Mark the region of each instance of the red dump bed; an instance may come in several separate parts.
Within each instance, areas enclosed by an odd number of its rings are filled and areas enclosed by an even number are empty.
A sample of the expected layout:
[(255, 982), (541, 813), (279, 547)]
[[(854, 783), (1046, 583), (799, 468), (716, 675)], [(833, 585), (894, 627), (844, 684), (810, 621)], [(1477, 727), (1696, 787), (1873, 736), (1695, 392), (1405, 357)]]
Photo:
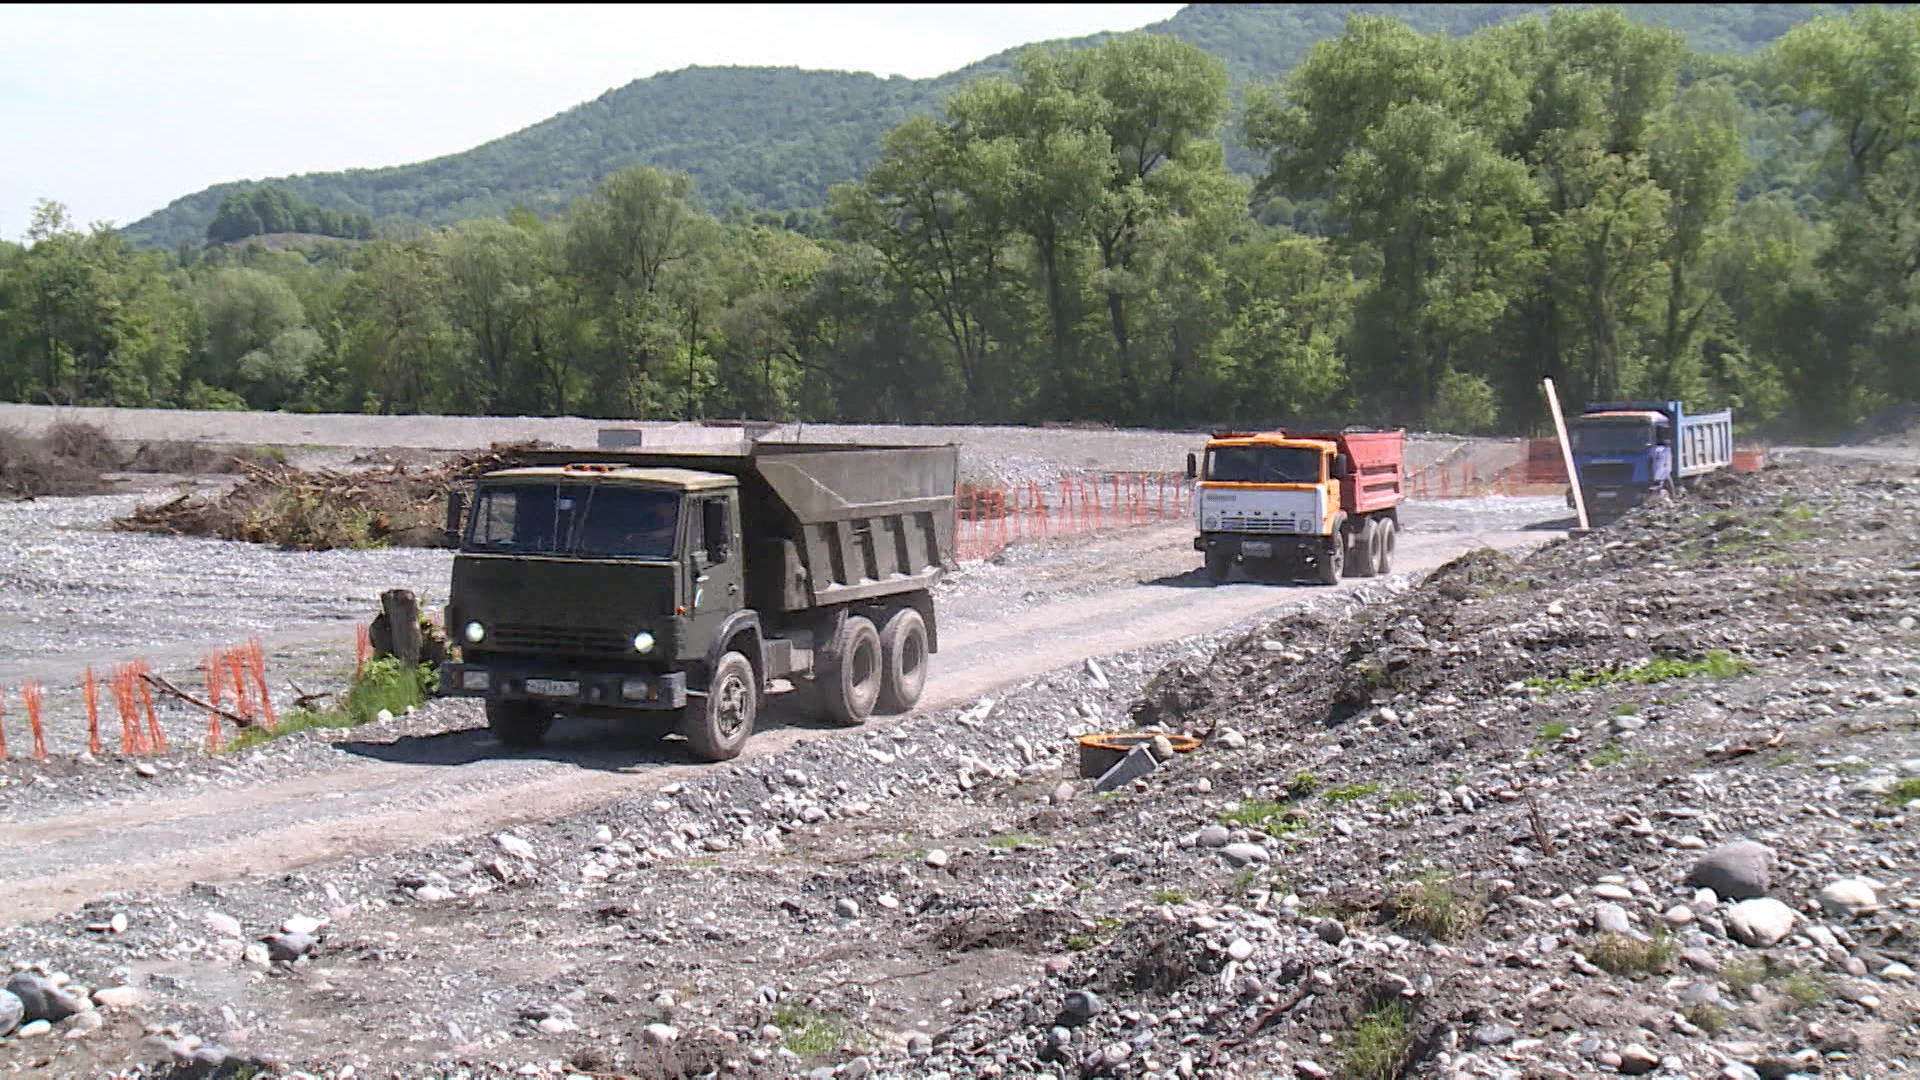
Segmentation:
[(1393, 508), (1401, 501), (1403, 490), (1403, 462), (1404, 430), (1370, 432), (1303, 432), (1288, 430), (1287, 438), (1324, 440), (1334, 443), (1339, 451), (1348, 455), (1352, 461), (1352, 474), (1340, 484), (1342, 509), (1349, 514), (1372, 513)]

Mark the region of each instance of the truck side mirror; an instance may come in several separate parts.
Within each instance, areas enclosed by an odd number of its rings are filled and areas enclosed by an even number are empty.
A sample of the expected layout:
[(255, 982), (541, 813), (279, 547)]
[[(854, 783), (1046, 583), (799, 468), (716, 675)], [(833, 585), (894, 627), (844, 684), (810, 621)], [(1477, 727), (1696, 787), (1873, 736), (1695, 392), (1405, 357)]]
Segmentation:
[(449, 492), (446, 510), (445, 531), (453, 538), (461, 537), (466, 498), (466, 492), (457, 490)]
[(1339, 453), (1333, 456), (1331, 467), (1331, 475), (1334, 479), (1343, 481), (1349, 479), (1352, 474), (1352, 464), (1351, 459), (1347, 454)]
[(1195, 453), (1189, 452), (1186, 457), (1186, 475), (1187, 479), (1192, 480), (1197, 479), (1198, 474), (1197, 463), (1197, 459)]
[(706, 548), (706, 557), (709, 563), (717, 564), (726, 562), (730, 554), (730, 525), (726, 500), (717, 498), (706, 500), (702, 505), (702, 527)]

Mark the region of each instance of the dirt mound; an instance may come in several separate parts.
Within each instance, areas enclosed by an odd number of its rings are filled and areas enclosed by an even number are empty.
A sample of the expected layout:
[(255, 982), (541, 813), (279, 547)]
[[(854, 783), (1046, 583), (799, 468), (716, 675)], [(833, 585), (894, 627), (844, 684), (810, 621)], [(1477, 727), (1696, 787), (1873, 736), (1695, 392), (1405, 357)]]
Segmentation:
[(496, 444), (485, 452), (463, 456), (441, 465), (411, 470), (400, 464), (354, 472), (301, 469), (282, 464), (266, 466), (240, 461), (244, 482), (226, 494), (214, 497), (183, 494), (163, 504), (144, 506), (113, 523), (116, 530), (237, 540), (300, 550), (394, 546), (439, 547), (453, 543), (444, 526), (448, 492), (479, 474), (517, 464), (522, 454), (542, 443)]
[(32, 438), (13, 430), (0, 430), (0, 495), (22, 498), (93, 494), (106, 490), (100, 467), (90, 463), (99, 447), (83, 434), (70, 430), (85, 425), (55, 424), (42, 437)]

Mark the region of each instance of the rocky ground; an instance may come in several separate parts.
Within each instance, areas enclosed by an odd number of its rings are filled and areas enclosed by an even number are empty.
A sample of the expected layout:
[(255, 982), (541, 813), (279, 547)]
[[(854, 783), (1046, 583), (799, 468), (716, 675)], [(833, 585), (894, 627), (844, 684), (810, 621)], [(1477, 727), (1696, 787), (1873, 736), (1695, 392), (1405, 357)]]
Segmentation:
[[(39, 1075), (169, 1075), (267, 1069), (318, 1076), (885, 1076), (1554, 1077), (1620, 1073), (1678, 1077), (1905, 1077), (1920, 1060), (1916, 940), (1920, 933), (1920, 470), (1823, 462), (1716, 479), (1691, 496), (1520, 558), (1472, 553), (1427, 578), (1328, 592), (1288, 619), (1161, 645), (1028, 681), (987, 699), (699, 773), (638, 800), (469, 839), (166, 896), (110, 895), (71, 917), (0, 929), (0, 970), (12, 964), (22, 1026), (0, 994), (0, 1066)], [(1126, 715), (1204, 740), (1129, 786), (1095, 795), (1067, 737)]]

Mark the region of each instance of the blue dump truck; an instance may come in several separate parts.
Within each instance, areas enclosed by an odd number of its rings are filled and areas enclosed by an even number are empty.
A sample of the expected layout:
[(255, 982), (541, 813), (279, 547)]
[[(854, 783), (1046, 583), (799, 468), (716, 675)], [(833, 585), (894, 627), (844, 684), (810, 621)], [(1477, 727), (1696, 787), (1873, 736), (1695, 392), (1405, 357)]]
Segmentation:
[[(1657, 492), (1671, 495), (1681, 482), (1730, 466), (1733, 455), (1731, 410), (1689, 416), (1680, 401), (1651, 402), (1647, 401), (1592, 403), (1569, 425), (1572, 451), (1589, 519), (1595, 523), (1610, 521)], [(1566, 500), (1573, 505), (1571, 489)]]

